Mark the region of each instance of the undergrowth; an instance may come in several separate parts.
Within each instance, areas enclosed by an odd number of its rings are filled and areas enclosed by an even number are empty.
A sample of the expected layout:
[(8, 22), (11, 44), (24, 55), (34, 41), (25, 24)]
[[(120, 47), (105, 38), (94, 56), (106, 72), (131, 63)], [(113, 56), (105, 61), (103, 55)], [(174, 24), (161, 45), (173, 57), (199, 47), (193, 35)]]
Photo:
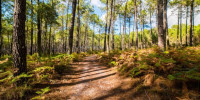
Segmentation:
[[(193, 90), (197, 94), (199, 94), (200, 88), (200, 83), (199, 85), (200, 79), (200, 48), (199, 46), (197, 47), (190, 47), (179, 49), (172, 49), (164, 52), (162, 51), (157, 47), (137, 51), (137, 52), (133, 50), (125, 51), (114, 51), (109, 54), (105, 53), (103, 53), (99, 54), (100, 59), (100, 63), (101, 62), (111, 67), (116, 67), (121, 75), (129, 76), (129, 77), (142, 79), (144, 84), (151, 87), (151, 88), (156, 90), (163, 89), (163, 93), (165, 91), (171, 91), (171, 95), (181, 96), (187, 99), (191, 99), (198, 98), (200, 99), (200, 95), (194, 95)], [(163, 84), (168, 90), (162, 88)]]
[[(13, 68), (12, 65), (12, 57), (7, 55), (1, 58), (0, 65), (0, 99), (5, 100), (28, 99), (26, 98), (33, 99), (44, 99), (43, 95), (48, 92), (50, 91), (50, 87), (47, 87), (42, 89), (38, 88), (34, 88), (35, 85), (40, 84), (47, 83), (51, 82), (52, 79), (60, 77), (63, 73), (70, 72), (71, 70), (71, 64), (72, 62), (81, 61), (83, 57), (84, 57), (88, 54), (86, 53), (82, 53), (78, 54), (74, 53), (70, 55), (66, 54), (60, 54), (48, 57), (40, 57), (36, 52), (35, 54), (27, 56), (27, 66), (28, 72), (22, 74), (18, 76), (14, 76), (14, 74), (17, 70), (17, 68)], [(22, 79), (26, 79), (26, 81), (19, 86), (18, 87), (16, 83)], [(35, 97), (28, 97), (27, 94), (31, 95), (35, 95)]]

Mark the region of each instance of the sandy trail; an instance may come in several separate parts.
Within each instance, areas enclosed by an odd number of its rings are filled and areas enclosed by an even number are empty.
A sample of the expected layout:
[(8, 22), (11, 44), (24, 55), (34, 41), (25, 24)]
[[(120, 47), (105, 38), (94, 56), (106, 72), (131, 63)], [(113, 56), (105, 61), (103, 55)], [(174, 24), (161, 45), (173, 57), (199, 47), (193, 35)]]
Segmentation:
[(97, 59), (95, 55), (91, 55), (93, 56), (86, 57), (82, 62), (75, 63), (74, 62), (73, 67), (75, 71), (73, 74), (69, 75), (64, 75), (61, 80), (57, 80), (54, 84), (51, 84), (51, 87), (52, 91), (46, 95), (45, 96), (46, 99), (55, 100), (134, 100), (148, 100), (148, 92), (147, 95), (140, 95), (140, 93), (137, 93), (135, 89), (139, 82), (139, 79), (124, 78), (120, 78), (118, 74), (116, 74), (117, 70), (113, 68), (109, 68), (98, 63)]

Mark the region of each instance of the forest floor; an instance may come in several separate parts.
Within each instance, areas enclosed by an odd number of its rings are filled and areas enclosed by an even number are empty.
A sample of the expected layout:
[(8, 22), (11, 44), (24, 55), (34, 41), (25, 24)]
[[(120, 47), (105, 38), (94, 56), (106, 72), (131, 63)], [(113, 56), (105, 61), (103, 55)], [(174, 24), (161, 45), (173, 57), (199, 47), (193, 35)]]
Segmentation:
[(51, 91), (45, 95), (45, 99), (54, 100), (61, 100), (59, 99), (67, 100), (65, 99), (72, 100), (86, 100), (90, 99), (95, 100), (103, 100), (101, 99), (108, 100), (128, 100), (132, 99), (137, 100), (149, 100), (150, 98), (154, 100), (159, 100), (159, 97), (155, 94), (156, 95), (153, 94), (149, 95), (148, 92), (142, 93), (137, 92), (137, 87), (140, 83), (140, 79), (138, 78), (127, 78), (120, 76), (115, 68), (110, 68), (103, 65), (98, 62), (98, 59), (96, 55), (90, 55), (92, 56), (85, 57), (83, 61), (74, 63), (72, 64), (73, 72), (74, 73), (65, 73), (61, 78), (57, 80), (53, 80), (50, 85)]

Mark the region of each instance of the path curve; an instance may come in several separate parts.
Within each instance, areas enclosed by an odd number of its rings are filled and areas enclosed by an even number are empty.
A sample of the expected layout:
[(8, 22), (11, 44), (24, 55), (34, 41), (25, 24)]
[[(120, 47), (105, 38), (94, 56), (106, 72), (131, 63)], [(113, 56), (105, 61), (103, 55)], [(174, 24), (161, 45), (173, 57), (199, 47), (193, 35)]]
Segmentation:
[(140, 80), (138, 79), (126, 78), (122, 78), (117, 74), (116, 73), (116, 69), (107, 67), (102, 65), (103, 64), (98, 63), (97, 56), (93, 55), (88, 57), (87, 57), (81, 62), (75, 63), (73, 64), (73, 68), (75, 68), (75, 72), (73, 74), (69, 75), (65, 75), (61, 78), (63, 79), (58, 80), (53, 84), (51, 86), (52, 91), (46, 95), (45, 96), (46, 99), (51, 100), (148, 100), (148, 95), (146, 95), (140, 94), (136, 92), (136, 88)]

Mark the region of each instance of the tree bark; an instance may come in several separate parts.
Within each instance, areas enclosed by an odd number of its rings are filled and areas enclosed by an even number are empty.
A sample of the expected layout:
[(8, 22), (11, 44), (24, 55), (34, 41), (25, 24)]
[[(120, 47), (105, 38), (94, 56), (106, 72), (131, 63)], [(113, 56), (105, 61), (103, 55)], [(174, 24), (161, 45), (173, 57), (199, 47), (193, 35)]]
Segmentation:
[[(131, 45), (133, 48), (134, 44), (134, 25), (135, 24), (133, 24), (133, 29), (132, 40), (132, 45)], [(133, 17), (133, 22), (134, 23), (134, 16)]]
[(94, 51), (94, 42), (95, 30), (95, 24), (94, 22), (93, 28), (92, 41), (92, 51)]
[(2, 51), (3, 42), (2, 31), (2, 16), (1, 18), (2, 14), (2, 9), (1, 11), (2, 7), (1, 4), (2, 6), (1, 2), (3, 1), (0, 0), (0, 57), (1, 57), (3, 52)]
[(136, 37), (135, 42), (136, 40), (135, 44), (136, 42), (135, 48), (138, 52), (138, 28), (137, 24), (138, 26), (137, 21), (137, 0), (135, 0), (135, 28), (136, 26), (135, 30), (136, 28), (135, 34), (136, 32), (136, 36), (135, 39)]
[(52, 25), (50, 23), (50, 27), (49, 38), (49, 45), (48, 54), (50, 57), (51, 53), (51, 37)]
[[(69, 0), (67, 5), (66, 32), (67, 32), (68, 28), (69, 5), (70, 5), (70, 1)], [(65, 40), (65, 52), (67, 52), (67, 40), (68, 40), (68, 36), (66, 35), (66, 40)], [(66, 34), (68, 34), (66, 33)]]
[(180, 21), (179, 23), (180, 17), (180, 8), (178, 4), (178, 20), (177, 18), (178, 22), (177, 33), (177, 43), (176, 44), (178, 49), (179, 45), (179, 25)]
[(121, 23), (122, 25), (121, 20), (120, 14), (119, 14), (120, 26), (120, 50), (122, 50), (122, 36), (121, 32), (122, 34), (122, 28), (121, 30), (122, 26)]
[(157, 6), (158, 14), (158, 45), (163, 51), (164, 49), (164, 37), (163, 24), (163, 0), (157, 0), (157, 4), (158, 8)]
[(153, 38), (152, 25), (152, 18), (151, 20), (152, 16), (152, 12), (150, 7), (150, 28), (151, 40), (151, 45), (153, 45)]
[(26, 8), (26, 0), (15, 0), (14, 9), (13, 26), (13, 67), (20, 69), (15, 74), (15, 76), (22, 74), (20, 73), (25, 73), (27, 72), (26, 61), (26, 53), (25, 36), (25, 28), (26, 14), (25, 16)]
[[(37, 25), (38, 31), (37, 36), (38, 34), (37, 39), (37, 47), (39, 56), (41, 56), (41, 52), (42, 54), (41, 49), (41, 24), (40, 17), (41, 19), (40, 12), (38, 9), (37, 16)], [(40, 5), (40, 0), (37, 0), (38, 8)]]
[(110, 7), (111, 9), (110, 14), (110, 18), (108, 31), (107, 42), (107, 51), (109, 54), (110, 50), (110, 35), (111, 29), (112, 19), (113, 15), (112, 17), (113, 11), (113, 0), (111, 0), (111, 4)]
[(188, 20), (188, 11), (189, 13), (188, 9), (188, 5), (187, 7), (186, 10), (187, 8), (186, 15), (186, 46), (188, 46), (188, 31), (187, 33), (188, 29), (187, 30), (188, 26), (187, 28), (188, 22), (187, 23)]
[(191, 6), (190, 13), (190, 46), (193, 46), (193, 29), (192, 24), (193, 26), (192, 22), (193, 24), (192, 20), (193, 22), (193, 12), (194, 0), (191, 0), (191, 3), (190, 8)]
[(74, 26), (75, 19), (76, 11), (76, 0), (73, 0), (72, 9), (72, 13), (71, 22), (71, 26), (69, 32), (69, 42), (70, 50), (70, 54), (72, 54), (73, 50), (73, 40)]
[(181, 0), (180, 13), (180, 46), (182, 46), (182, 0)]
[(100, 32), (101, 34), (101, 28), (99, 28), (99, 38), (98, 42), (99, 42), (98, 46), (98, 50), (102, 49), (100, 47), (101, 37)]
[(124, 18), (123, 29), (122, 42), (122, 50), (125, 50), (125, 46), (124, 48), (125, 44), (125, 40), (126, 28), (126, 17), (127, 5), (127, 1), (126, 1), (124, 14)]
[[(107, 45), (106, 41), (107, 37), (106, 39), (107, 35), (107, 25), (108, 13), (108, 0), (106, 0), (106, 9), (107, 13), (106, 20), (105, 31), (104, 44), (104, 53), (107, 49)], [(109, 42), (108, 40), (107, 42)]]
[(78, 22), (77, 33), (77, 39), (76, 43), (77, 53), (80, 53), (80, 27), (81, 29), (80, 24), (80, 0), (78, 0), (78, 12), (77, 10), (78, 15), (77, 24)]
[(31, 41), (30, 54), (31, 56), (33, 53), (33, 0), (31, 0)]
[(131, 17), (129, 17), (129, 32), (128, 43), (128, 47), (130, 50), (131, 43), (130, 45), (131, 41), (130, 39), (132, 39), (130, 37), (131, 33), (130, 29), (131, 23)]
[(164, 20), (163, 24), (164, 30), (163, 28), (164, 34), (164, 48), (166, 51), (166, 35), (168, 30), (167, 27), (168, 26), (167, 23), (167, 7), (168, 3), (167, 5), (168, 1), (167, 3), (168, 0), (164, 0), (164, 17), (163, 22)]

